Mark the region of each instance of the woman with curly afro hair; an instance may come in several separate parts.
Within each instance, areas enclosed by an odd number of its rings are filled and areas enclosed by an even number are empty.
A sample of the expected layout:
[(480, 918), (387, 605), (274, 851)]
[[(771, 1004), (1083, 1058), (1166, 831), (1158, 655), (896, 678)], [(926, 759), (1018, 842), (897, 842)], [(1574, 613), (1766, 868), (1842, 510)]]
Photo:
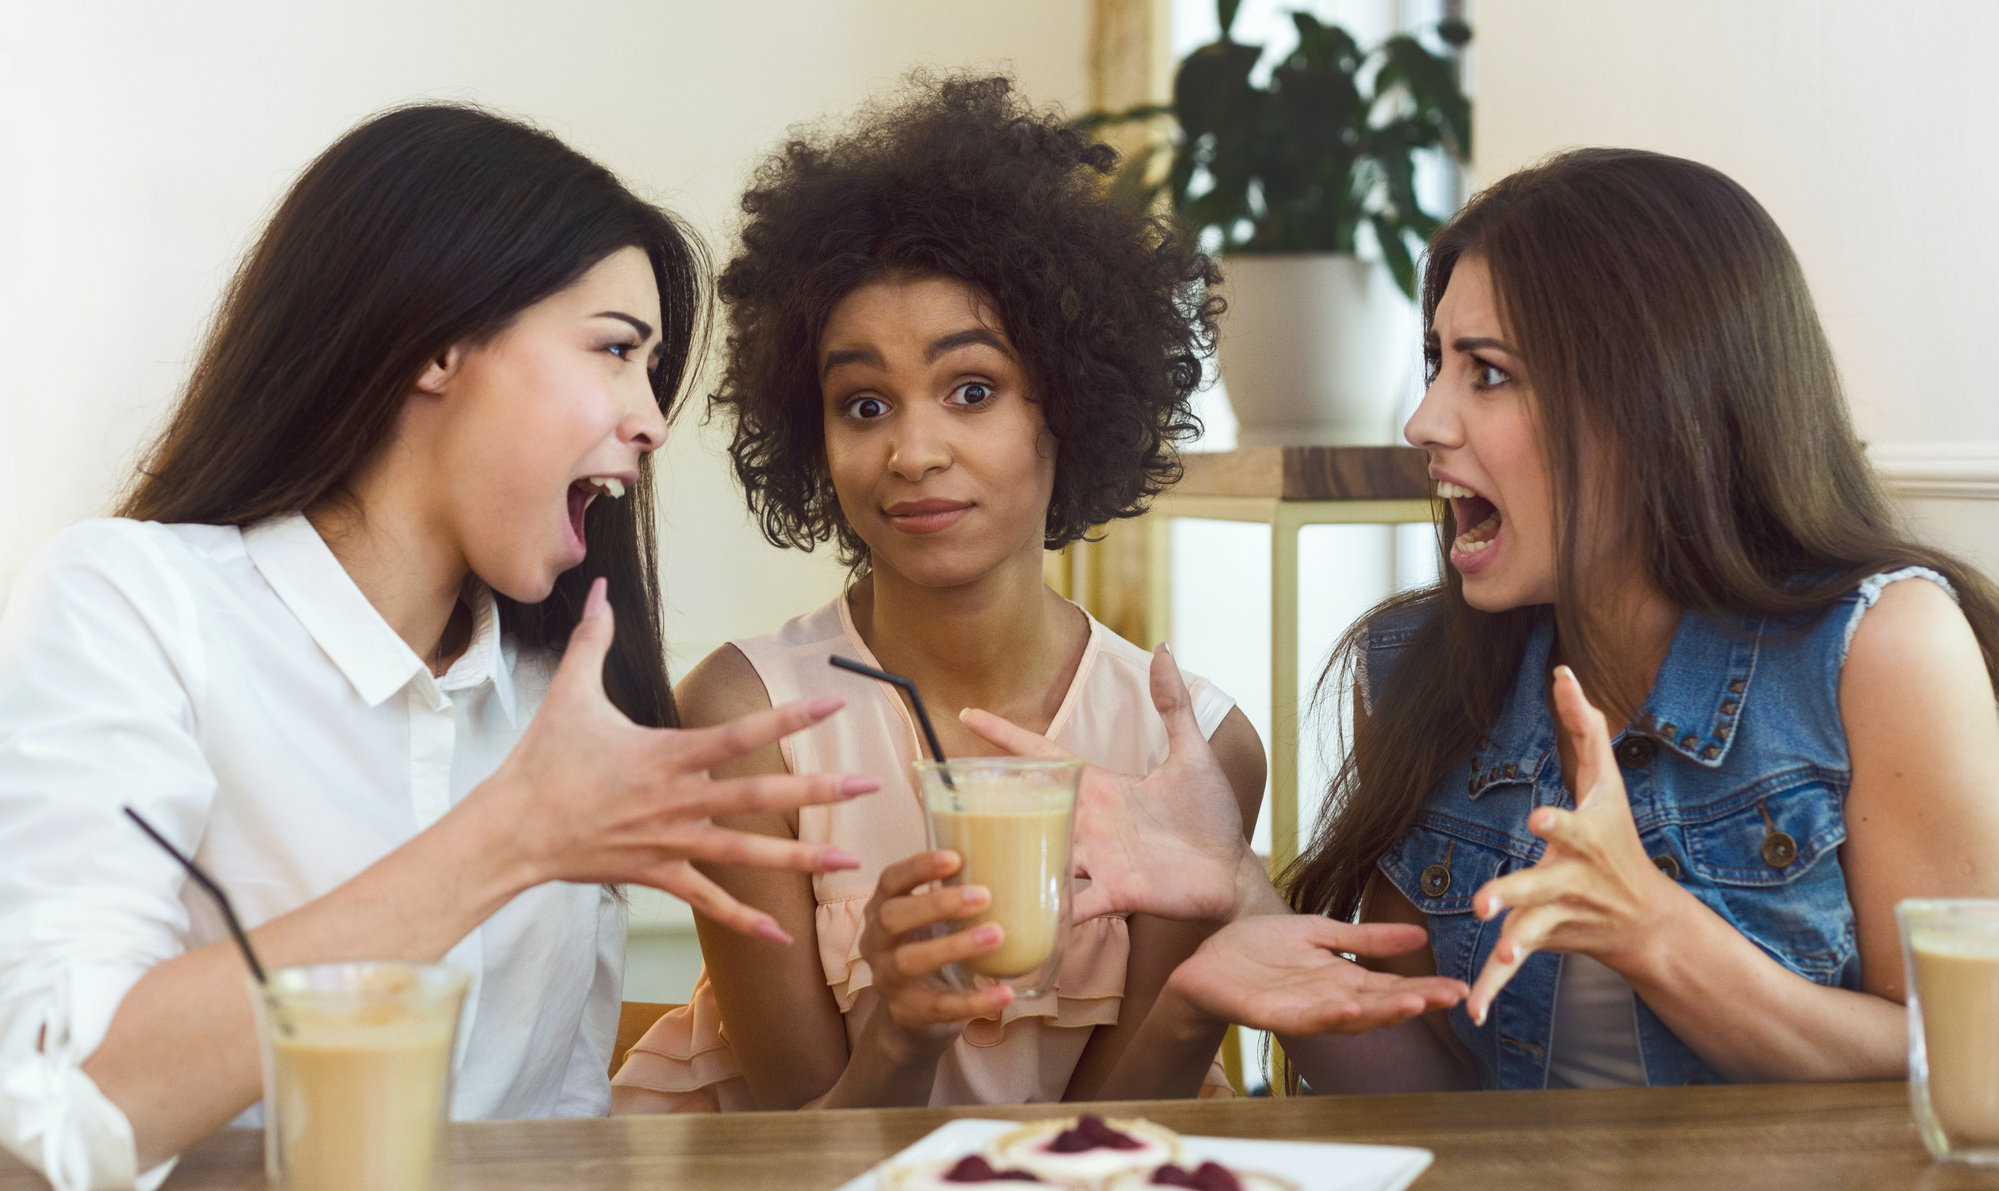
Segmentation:
[[(881, 794), (825, 809), (735, 817), (729, 825), (842, 847), (863, 861), (841, 879), (786, 879), (728, 867), (713, 876), (740, 899), (770, 913), (801, 945), (734, 944), (701, 922), (706, 969), (689, 1006), (666, 1016), (641, 1042), (615, 1081), (615, 1112), (994, 1103), (1188, 1095), (1227, 1083), (1206, 1050), (1129, 1045), (1170, 973), (1206, 936), (1198, 926), (1105, 914), (1075, 923), (1057, 993), (1019, 1002), (1004, 985), (961, 995), (932, 988), (927, 973), (1000, 946), (993, 924), (927, 940), (928, 930), (984, 903), (985, 891), (926, 887), (956, 870), (955, 855), (928, 851), (910, 764), (922, 756), (909, 709), (895, 689), (827, 667), (836, 653), (912, 677), (935, 709), (990, 708), (1108, 769), (1143, 774), (1165, 759), (1168, 730), (1148, 691), (1149, 658), (1042, 583), (1043, 556), (1112, 519), (1134, 516), (1178, 475), (1174, 442), (1196, 428), (1188, 406), (1214, 335), (1216, 269), (1163, 221), (1118, 207), (1104, 189), (1116, 153), (1022, 101), (1006, 78), (915, 78), (893, 102), (869, 108), (846, 130), (793, 139), (761, 167), (745, 197), (741, 247), (719, 282), (730, 324), (727, 369), (711, 409), (733, 426), (732, 456), (750, 505), (772, 543), (806, 550), (831, 541), (856, 578), (838, 600), (763, 637), (726, 644), (688, 674), (676, 692), (684, 722), (696, 727), (801, 696), (846, 695), (851, 704), (834, 729), (803, 732), (715, 776), (853, 769), (882, 777)], [(1191, 675), (1189, 707), (1252, 823), (1266, 772), (1259, 739), (1232, 700)], [(996, 752), (949, 715), (936, 722), (948, 756)]]

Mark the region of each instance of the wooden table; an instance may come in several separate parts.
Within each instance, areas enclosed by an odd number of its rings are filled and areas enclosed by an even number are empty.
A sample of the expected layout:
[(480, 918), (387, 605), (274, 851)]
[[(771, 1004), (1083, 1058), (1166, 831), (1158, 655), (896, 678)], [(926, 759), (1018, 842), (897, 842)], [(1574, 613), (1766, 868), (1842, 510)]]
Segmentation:
[[(1684, 1188), (1919, 1189), (1999, 1188), (1999, 1173), (1929, 1162), (1911, 1122), (1904, 1084), (1888, 1083), (1339, 1097), (1102, 1105), (1110, 1115), (1144, 1115), (1187, 1133), (1409, 1145), (1433, 1149), (1437, 1160), (1416, 1186), (1439, 1191)], [(917, 1109), (488, 1123), (456, 1125), (452, 1187), (466, 1191), (750, 1191), (828, 1191), (956, 1115), (1029, 1119), (1062, 1113), (1060, 1105), (1003, 1109)], [(260, 1132), (230, 1131), (193, 1149), (167, 1184), (168, 1191), (264, 1188)], [(44, 1191), (46, 1184), (0, 1157), (0, 1191)]]

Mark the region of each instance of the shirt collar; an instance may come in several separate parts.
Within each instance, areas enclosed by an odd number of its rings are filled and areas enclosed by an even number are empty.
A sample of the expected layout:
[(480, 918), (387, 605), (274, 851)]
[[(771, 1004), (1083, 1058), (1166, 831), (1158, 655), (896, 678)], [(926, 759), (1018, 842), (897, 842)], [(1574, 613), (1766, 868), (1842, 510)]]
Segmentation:
[[(1614, 737), (1635, 733), (1647, 736), (1694, 763), (1713, 770), (1724, 762), (1747, 698), (1765, 623), (1752, 617), (1731, 625), (1691, 611), (1683, 613), (1650, 695), (1632, 722)], [(1496, 785), (1538, 782), (1547, 766), (1559, 764), (1554, 725), (1547, 709), (1546, 677), (1554, 633), (1554, 616), (1544, 612), (1532, 630), (1513, 686), (1495, 725), (1477, 744), (1465, 792), (1474, 799)]]
[(241, 531), (246, 551), (261, 575), (369, 707), (373, 708), (415, 681), (419, 696), (434, 709), (444, 706), (447, 691), (470, 689), (489, 680), (511, 725), (515, 718), (514, 694), (501, 641), (497, 603), (491, 591), (475, 577), (468, 577), (464, 595), (474, 614), (473, 642), (441, 679), (433, 678), (428, 666), (393, 629), (368, 600), (304, 515), (294, 514), (267, 519)]
[(1733, 624), (1691, 611), (1683, 613), (1668, 654), (1660, 666), (1652, 692), (1630, 726), (1687, 759), (1706, 768), (1718, 768), (1724, 761), (1747, 697), (1766, 624), (1758, 617), (1732, 618)]

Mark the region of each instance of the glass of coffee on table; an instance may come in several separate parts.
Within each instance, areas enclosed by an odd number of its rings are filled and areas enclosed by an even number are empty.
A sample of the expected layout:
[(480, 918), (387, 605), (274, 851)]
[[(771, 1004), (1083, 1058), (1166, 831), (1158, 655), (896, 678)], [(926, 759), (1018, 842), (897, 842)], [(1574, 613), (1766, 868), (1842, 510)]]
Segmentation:
[(1909, 1072), (1913, 1112), (1926, 1146), (1936, 1158), (1999, 1165), (1999, 900), (1960, 899), (1956, 900), (1905, 900), (1896, 906), (1906, 970), (1910, 1057)]
[(251, 982), (263, 1061), (267, 1175), (277, 1191), (428, 1191), (443, 1186), (454, 1041), (469, 974), (450, 965), (385, 962), (355, 962), (291, 967), (272, 972), (267, 992)]
[(915, 763), (916, 773), (928, 823), (931, 848), (955, 851), (964, 863), (945, 884), (982, 886), (992, 894), (988, 907), (978, 915), (949, 924), (953, 932), (989, 922), (1002, 926), (1005, 938), (997, 949), (942, 969), (940, 984), (960, 992), (1000, 982), (1012, 986), (1021, 997), (1036, 998), (1054, 990), (1071, 926), (1072, 881), (1070, 855), (1076, 799), (1084, 762), (1010, 757), (979, 757)]

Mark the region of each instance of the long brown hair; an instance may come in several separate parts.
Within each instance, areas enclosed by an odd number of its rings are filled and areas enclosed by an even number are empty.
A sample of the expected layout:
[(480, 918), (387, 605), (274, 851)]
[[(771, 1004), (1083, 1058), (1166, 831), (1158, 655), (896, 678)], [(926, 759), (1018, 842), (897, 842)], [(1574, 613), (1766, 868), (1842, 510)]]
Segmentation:
[[(387, 444), (405, 400), (426, 363), (452, 344), (488, 341), (526, 308), (567, 287), (610, 253), (635, 245), (649, 254), (661, 301), (663, 346), (652, 384), (662, 410), (671, 415), (706, 320), (705, 265), (696, 244), (668, 214), (634, 196), (610, 172), (541, 130), (465, 105), (424, 104), (388, 111), (348, 131), (303, 172), (230, 284), (185, 390), (165, 429), (150, 448), (118, 515), (152, 521), (244, 525), (342, 498), (349, 480)], [(635, 723), (667, 727), (677, 723), (663, 644), (650, 458), (642, 456), (631, 500), (592, 502), (584, 527), (591, 565), (561, 575), (548, 599), (531, 605), (499, 597), (503, 626), (525, 647), (561, 648), (576, 623), (593, 576), (604, 574), (620, 623), (605, 669), (606, 693)]]
[[(1589, 688), (1636, 706), (1646, 693), (1614, 691), (1601, 629), (1582, 613), (1589, 595), (1577, 565), (1580, 509), (1584, 487), (1585, 440), (1609, 447), (1610, 506), (1642, 543), (1648, 580), (1687, 611), (1797, 617), (1823, 613), (1870, 575), (1903, 566), (1927, 566), (1950, 579), (1992, 675), (1999, 674), (1999, 592), (1976, 570), (1905, 535), (1855, 436), (1831, 353), (1794, 253), (1766, 211), (1739, 185), (1709, 166), (1639, 150), (1586, 149), (1561, 154), (1487, 188), (1431, 241), (1421, 300), (1427, 334), (1457, 261), (1474, 254), (1488, 264), (1503, 328), (1520, 356), (1537, 408), (1540, 443), (1558, 514), (1556, 627), (1565, 657)], [(1320, 702), (1338, 702), (1361, 677), (1370, 618), (1419, 608), (1429, 612), (1355, 729), (1312, 844), (1286, 874), (1292, 904), (1301, 911), (1354, 918), (1375, 862), (1411, 825), (1425, 799), (1498, 717), (1540, 608), (1484, 613), (1467, 604), (1447, 550), (1457, 531), (1446, 501), (1439, 518), (1440, 585), (1385, 601), (1344, 636), (1320, 682)]]

